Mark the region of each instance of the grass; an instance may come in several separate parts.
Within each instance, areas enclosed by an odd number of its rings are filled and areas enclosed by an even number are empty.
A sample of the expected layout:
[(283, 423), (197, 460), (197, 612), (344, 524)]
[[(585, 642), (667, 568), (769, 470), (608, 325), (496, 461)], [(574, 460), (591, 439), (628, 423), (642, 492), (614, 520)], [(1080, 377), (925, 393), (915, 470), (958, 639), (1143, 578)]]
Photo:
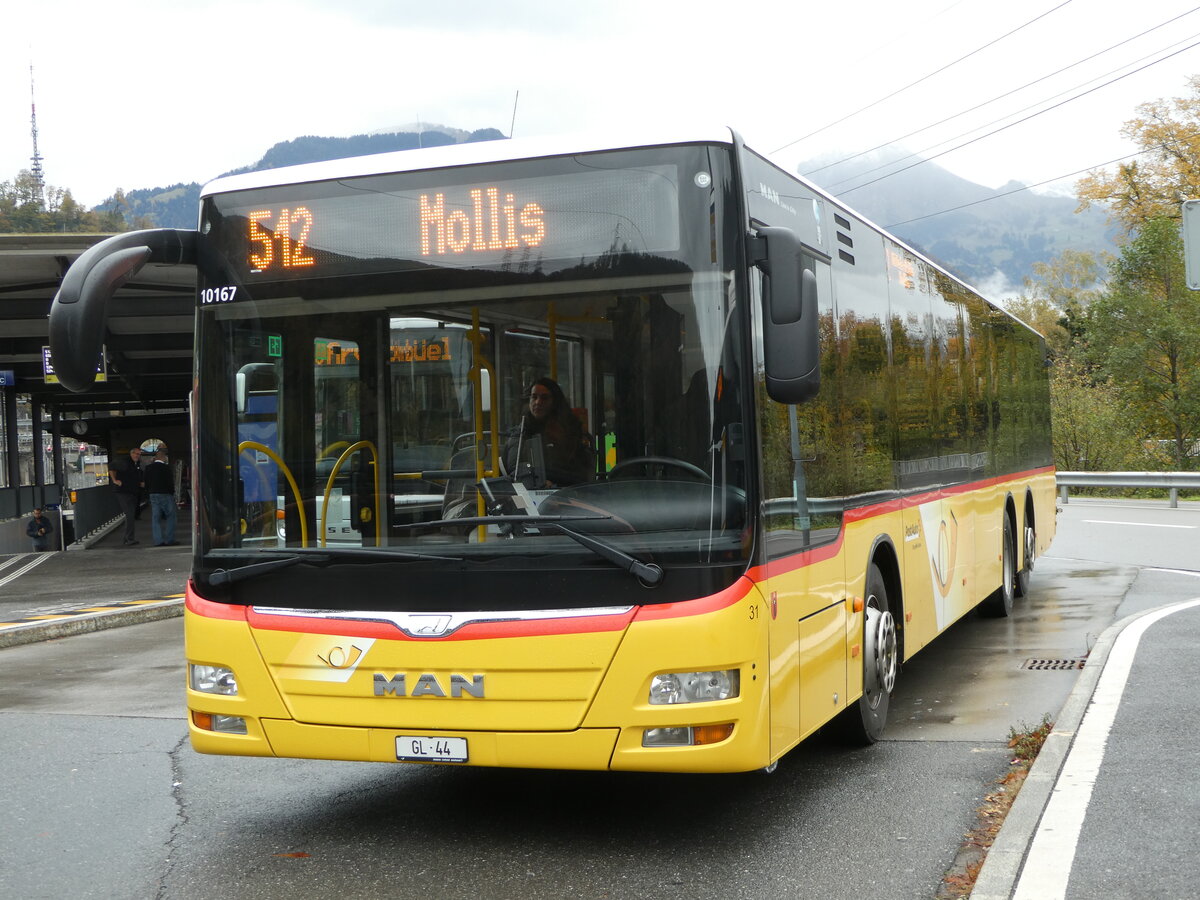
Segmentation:
[(1047, 713), (1038, 725), (1032, 727), (1022, 722), (1020, 729), (1010, 728), (1008, 747), (1013, 751), (1007, 771), (994, 782), (995, 788), (986, 795), (982, 804), (977, 810), (976, 825), (966, 834), (951, 869), (946, 873), (936, 895), (936, 900), (954, 900), (969, 897), (984, 861), (1032, 765), (1054, 725)]

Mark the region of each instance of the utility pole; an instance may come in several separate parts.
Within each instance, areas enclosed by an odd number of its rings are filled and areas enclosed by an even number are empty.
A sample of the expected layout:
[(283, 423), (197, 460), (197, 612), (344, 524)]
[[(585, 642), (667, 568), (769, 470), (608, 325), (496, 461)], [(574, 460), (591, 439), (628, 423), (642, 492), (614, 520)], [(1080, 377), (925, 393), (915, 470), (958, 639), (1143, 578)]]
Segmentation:
[(31, 159), (32, 165), (30, 170), (33, 181), (33, 188), (35, 192), (35, 201), (39, 209), (45, 209), (45, 191), (44, 172), (42, 166), (42, 158), (38, 149), (38, 134), (36, 116), (36, 106), (34, 90), (33, 65), (31, 61), (30, 66), (31, 109), (31, 125), (32, 147), (33, 153)]

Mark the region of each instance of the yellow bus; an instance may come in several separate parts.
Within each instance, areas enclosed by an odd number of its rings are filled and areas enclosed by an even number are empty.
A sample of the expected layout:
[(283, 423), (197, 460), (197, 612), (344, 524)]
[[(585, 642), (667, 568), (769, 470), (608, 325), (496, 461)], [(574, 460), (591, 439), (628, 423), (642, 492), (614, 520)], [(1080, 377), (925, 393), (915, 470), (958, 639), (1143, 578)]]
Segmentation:
[(747, 148), (735, 132), (717, 128), (622, 142), (562, 138), (465, 144), (228, 176), (204, 188), (198, 228), (124, 234), (92, 248), (69, 271), (51, 315), (51, 343), (60, 380), (74, 391), (90, 385), (110, 288), (147, 264), (191, 262), (198, 269), (193, 437), (195, 529), (185, 622), (191, 744), (204, 753), (457, 765), (696, 772), (767, 770), (807, 736), (830, 725), (867, 744), (880, 738), (901, 664), (975, 607), (1005, 617), (1055, 530), (1046, 355), (1042, 338), (938, 266), (829, 196)]

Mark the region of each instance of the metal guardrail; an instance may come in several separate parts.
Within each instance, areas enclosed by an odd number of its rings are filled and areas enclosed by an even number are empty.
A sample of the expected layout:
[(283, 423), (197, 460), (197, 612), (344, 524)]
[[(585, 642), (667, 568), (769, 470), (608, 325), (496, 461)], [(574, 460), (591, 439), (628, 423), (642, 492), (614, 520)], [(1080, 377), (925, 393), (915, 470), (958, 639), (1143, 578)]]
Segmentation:
[(1070, 487), (1137, 488), (1159, 488), (1168, 490), (1170, 507), (1174, 508), (1178, 507), (1178, 493), (1180, 489), (1200, 489), (1200, 472), (1070, 472), (1058, 471), (1056, 477), (1060, 499), (1063, 504), (1068, 504), (1068, 492)]

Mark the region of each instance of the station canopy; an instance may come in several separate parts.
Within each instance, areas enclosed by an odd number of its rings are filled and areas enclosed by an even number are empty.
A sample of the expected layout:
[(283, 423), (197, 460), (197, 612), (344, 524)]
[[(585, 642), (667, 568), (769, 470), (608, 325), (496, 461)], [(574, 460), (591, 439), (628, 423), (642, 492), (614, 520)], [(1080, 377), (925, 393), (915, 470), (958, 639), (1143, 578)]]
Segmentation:
[(118, 412), (127, 415), (185, 409), (191, 385), (196, 272), (192, 265), (147, 265), (119, 290), (109, 305), (105, 339), (107, 382), (95, 384), (89, 392), (76, 394), (45, 378), (42, 348), (48, 345), (48, 317), (53, 299), (69, 265), (90, 247), (108, 235), (64, 234), (0, 234), (0, 372), (13, 372), (15, 391), (31, 395), (41, 404), (68, 418)]

